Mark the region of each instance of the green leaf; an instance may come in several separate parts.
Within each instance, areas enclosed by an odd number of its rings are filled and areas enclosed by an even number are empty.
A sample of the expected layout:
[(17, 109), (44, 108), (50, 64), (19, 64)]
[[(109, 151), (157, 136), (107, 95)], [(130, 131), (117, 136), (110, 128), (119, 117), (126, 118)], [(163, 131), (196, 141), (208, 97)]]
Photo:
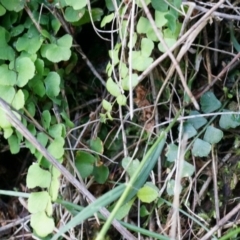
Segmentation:
[(31, 213), (36, 213), (38, 212), (45, 211), (46, 208), (50, 200), (50, 197), (47, 191), (43, 191), (41, 192), (34, 192), (30, 194), (28, 201), (28, 211)]
[(145, 217), (149, 215), (150, 213), (147, 209), (145, 205), (142, 205), (140, 208), (140, 215), (141, 217)]
[[(219, 122), (219, 126), (224, 129), (236, 128), (236, 127), (240, 126), (240, 122), (234, 119), (233, 114), (224, 114), (222, 115), (221, 116)], [(223, 110), (223, 112), (229, 112), (229, 110)]]
[(205, 132), (204, 137), (203, 139), (211, 144), (214, 144), (219, 142), (223, 137), (223, 132), (219, 129), (216, 128), (212, 126), (208, 126)]
[(80, 20), (83, 16), (85, 12), (85, 9), (75, 10), (71, 7), (67, 7), (65, 10), (64, 15), (65, 20), (68, 22), (76, 22)]
[[(121, 82), (121, 85), (124, 90), (128, 90), (129, 92), (130, 88), (130, 79), (128, 74), (127, 77), (123, 78)], [(134, 73), (130, 76), (132, 77), (131, 79), (132, 89), (134, 89), (138, 84), (138, 75), (135, 73)]]
[(125, 95), (122, 94), (118, 96), (117, 99), (117, 103), (121, 106), (126, 106), (127, 102), (127, 99)]
[[(8, 119), (5, 112), (1, 107), (0, 109), (0, 127), (4, 129), (10, 129), (12, 125), (10, 123), (8, 120)], [(8, 134), (6, 132), (6, 138)]]
[(46, 94), (46, 90), (44, 86), (44, 82), (43, 81), (42, 76), (37, 75), (30, 80), (32, 81), (29, 81), (28, 86), (30, 87), (33, 92), (34, 93), (39, 96), (42, 97)]
[(23, 92), (20, 88), (15, 95), (13, 100), (12, 105), (14, 108), (18, 110), (23, 108), (25, 104), (25, 101)]
[(195, 128), (193, 127), (191, 123), (185, 122), (183, 125), (183, 134), (186, 134), (188, 139), (191, 138), (197, 134), (197, 132)]
[(173, 33), (175, 32), (177, 27), (176, 24), (176, 20), (177, 20), (175, 16), (171, 14), (170, 15), (169, 13), (165, 15), (165, 17), (167, 20), (167, 25), (168, 27), (171, 31)]
[(157, 11), (155, 11), (155, 22), (157, 27), (160, 28), (161, 28), (167, 24), (167, 19), (164, 17), (168, 14), (168, 10), (167, 12)]
[[(141, 0), (136, 0), (136, 5), (141, 8), (142, 8)], [(150, 0), (142, 0), (145, 2), (146, 6), (152, 1)]]
[(90, 145), (90, 149), (98, 153), (103, 154), (104, 149), (103, 144), (103, 143), (99, 137), (97, 137), (95, 138), (90, 140), (89, 145)]
[(51, 197), (51, 199), (52, 201), (56, 201), (57, 199), (60, 186), (60, 182), (59, 179), (55, 178), (53, 178), (51, 182), (51, 184), (49, 190), (49, 194)]
[(0, 88), (0, 94), (1, 98), (7, 102), (7, 103), (11, 104), (15, 95), (15, 91), (14, 87), (10, 86), (3, 86), (3, 84)]
[(121, 48), (121, 43), (119, 43), (115, 45), (114, 49), (109, 51), (109, 55), (112, 61), (112, 65), (114, 66), (118, 64), (119, 62), (119, 57), (118, 57), (120, 46)]
[(51, 175), (49, 171), (43, 170), (38, 164), (34, 164), (29, 167), (26, 181), (28, 189), (29, 188), (36, 188), (34, 187), (48, 188), (50, 185), (51, 179)]
[(0, 67), (0, 77), (1, 75), (0, 81), (0, 85), (13, 86), (15, 85), (17, 80), (17, 76), (16, 72), (9, 70), (8, 66), (6, 64), (2, 64)]
[(34, 36), (28, 37), (28, 34), (25, 34), (21, 37), (19, 37), (16, 43), (16, 47), (17, 51), (25, 51), (29, 53), (29, 54), (33, 54), (37, 52), (40, 48), (42, 44), (44, 39), (40, 36)]
[(76, 157), (75, 161), (75, 165), (78, 171), (83, 179), (88, 177), (88, 176), (92, 174), (94, 166), (93, 167), (94, 163), (98, 160), (91, 154), (86, 152), (80, 151), (78, 151)]
[(33, 78), (35, 71), (35, 66), (33, 62), (32, 62), (30, 58), (26, 57), (20, 57), (16, 59), (16, 71), (18, 72), (17, 83), (18, 86), (21, 87), (25, 86), (30, 79)]
[(55, 97), (58, 96), (58, 95), (60, 91), (60, 77), (58, 73), (56, 72), (49, 72), (47, 76), (44, 81), (45, 85), (46, 91), (47, 96), (51, 98), (51, 97)]
[(103, 28), (106, 24), (111, 22), (112, 21), (114, 17), (114, 13), (110, 13), (112, 14), (106, 15), (104, 16), (101, 22), (101, 23), (100, 27)]
[(109, 170), (108, 167), (107, 167), (103, 165), (102, 165), (98, 167), (95, 166), (93, 170), (93, 173), (92, 173), (96, 181), (97, 182), (101, 184), (105, 183), (108, 178), (109, 174)]
[(11, 36), (14, 37), (20, 35), (24, 30), (24, 25), (20, 24), (21, 25), (17, 25), (17, 26), (12, 28), (11, 32)]
[(200, 100), (201, 108), (201, 110), (205, 113), (209, 113), (213, 112), (221, 107), (222, 104), (221, 103), (215, 96), (213, 92), (207, 92), (203, 94)]
[(54, 35), (56, 35), (61, 27), (61, 24), (59, 20), (55, 18), (54, 17), (51, 21), (51, 26), (54, 32)]
[[(11, 136), (12, 136), (13, 132), (13, 129), (9, 127), (7, 128), (2, 129), (4, 130), (4, 138), (7, 139)], [(0, 118), (2, 121), (1, 116), (1, 112), (0, 114)], [(2, 128), (1, 124), (0, 122), (0, 125)]]
[[(165, 41), (168, 48), (170, 48), (175, 44), (177, 40), (172, 38), (164, 38)], [(160, 43), (158, 44), (158, 48), (161, 52), (165, 53), (166, 51), (166, 50), (162, 43)]]
[(6, 13), (6, 9), (0, 4), (0, 16), (2, 16)]
[(20, 11), (24, 8), (25, 2), (24, 0), (23, 1), (15, 0), (1, 0), (2, 5), (8, 10), (11, 11), (19, 12)]
[(50, 144), (47, 149), (51, 155), (57, 159), (61, 159), (64, 154), (64, 147), (63, 147), (65, 143), (64, 139), (62, 137), (58, 137), (54, 139)]
[(43, 126), (46, 130), (49, 129), (51, 121), (51, 115), (49, 111), (48, 110), (44, 110), (42, 113), (41, 120)]
[(66, 4), (73, 7), (73, 9), (77, 10), (80, 9), (84, 8), (87, 4), (87, 1), (85, 0), (78, 1), (74, 0), (65, 0)]
[(151, 0), (152, 6), (155, 10), (157, 10), (161, 12), (164, 12), (168, 10), (168, 5), (166, 1), (162, 0)]
[(91, 22), (90, 13), (93, 21), (93, 22), (98, 21), (100, 21), (103, 14), (104, 13), (102, 9), (100, 8), (94, 8), (92, 9), (91, 10), (89, 15), (89, 11), (86, 9), (85, 8), (85, 12), (82, 18), (76, 23), (74, 23), (74, 25), (79, 26), (83, 25), (87, 23), (90, 23)]
[(167, 148), (167, 154), (166, 152), (167, 159), (169, 162), (173, 162), (176, 161), (178, 154), (178, 146), (174, 144), (169, 144)]
[(118, 210), (115, 217), (118, 220), (120, 220), (127, 216), (129, 213), (135, 200), (134, 197), (133, 199), (126, 203), (118, 209)]
[(121, 91), (119, 87), (112, 79), (113, 78), (110, 78), (107, 80), (106, 87), (108, 91), (111, 95), (116, 97), (121, 94)]
[(126, 158), (123, 158), (122, 162), (122, 166), (126, 171), (129, 175), (131, 177), (135, 172), (138, 167), (139, 167), (140, 163), (138, 159), (133, 160), (129, 157), (124, 157)]
[(138, 21), (137, 26), (137, 33), (140, 34), (146, 34), (151, 27), (151, 25), (148, 19), (144, 17), (141, 16)]
[(195, 170), (194, 166), (186, 161), (184, 161), (183, 164), (182, 172), (181, 173), (181, 177), (191, 177), (195, 171)]
[(175, 181), (176, 180), (172, 179), (168, 181), (167, 186), (167, 193), (169, 196), (173, 196), (174, 194)]
[(10, 149), (11, 153), (13, 154), (17, 154), (20, 150), (20, 142), (17, 136), (16, 135), (12, 135), (8, 138), (8, 142)]
[(193, 118), (190, 118), (186, 121), (189, 123), (196, 129), (198, 129), (205, 125), (207, 123), (207, 119), (201, 116), (198, 117), (197, 115), (199, 115), (201, 114), (197, 111), (191, 111), (189, 115), (189, 116), (193, 116), (195, 115), (197, 116)]
[(137, 196), (142, 202), (149, 203), (153, 202), (158, 196), (158, 191), (154, 186), (148, 185), (144, 185), (144, 187), (140, 188), (137, 194)]
[(153, 58), (149, 57), (145, 57), (141, 55), (141, 53), (137, 51), (133, 51), (132, 54), (132, 68), (135, 70), (139, 71), (143, 71), (147, 69), (151, 64), (153, 62)]
[[(49, 44), (47, 45), (42, 45), (41, 52), (42, 56), (47, 58), (48, 60), (52, 62), (57, 63), (61, 61), (65, 61), (69, 60), (69, 59), (71, 55), (71, 50), (69, 48), (58, 46), (54, 44)], [(44, 54), (45, 52), (45, 56)]]
[(60, 137), (64, 137), (65, 133), (65, 125), (60, 123), (61, 124), (55, 124), (50, 126), (49, 129), (49, 134), (54, 138)]
[(67, 34), (65, 34), (65, 35), (58, 39), (57, 42), (58, 46), (67, 48), (71, 48), (72, 46), (72, 42), (73, 40), (71, 35)]
[(141, 41), (141, 55), (144, 57), (149, 57), (151, 54), (154, 47), (154, 45), (153, 41), (147, 38), (143, 38)]
[[(128, 43), (128, 48), (132, 49), (133, 48), (136, 46), (137, 38), (137, 34), (138, 33), (134, 32), (132, 38), (132, 45), (130, 45), (130, 39)], [(122, 66), (124, 63), (121, 63)]]
[(199, 139), (196, 139), (193, 145), (192, 154), (197, 157), (207, 157), (211, 150), (211, 145), (209, 143), (198, 138)]
[(110, 103), (104, 99), (102, 102), (103, 109), (104, 108), (107, 112), (111, 112), (112, 108), (112, 107), (111, 103)]
[(44, 212), (39, 212), (34, 214), (31, 216), (31, 220), (30, 224), (33, 229), (34, 229), (38, 236), (42, 237), (46, 237), (48, 235), (53, 232), (54, 228), (55, 227), (53, 218), (47, 216), (45, 212), (43, 211)]

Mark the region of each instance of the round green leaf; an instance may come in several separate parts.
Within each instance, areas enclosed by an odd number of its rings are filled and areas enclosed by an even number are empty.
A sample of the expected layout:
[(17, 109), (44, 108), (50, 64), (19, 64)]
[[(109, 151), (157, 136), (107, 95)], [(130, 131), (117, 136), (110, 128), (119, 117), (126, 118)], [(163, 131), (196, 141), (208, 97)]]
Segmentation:
[(49, 111), (48, 110), (44, 110), (42, 113), (41, 120), (42, 124), (45, 129), (49, 129), (51, 120), (51, 115)]
[(15, 95), (15, 91), (14, 87), (10, 86), (3, 86), (3, 84), (0, 88), (0, 95), (2, 99), (3, 99), (10, 104), (11, 104)]
[(207, 157), (211, 150), (211, 145), (209, 143), (198, 138), (199, 139), (196, 139), (193, 145), (192, 154), (197, 157)]
[(45, 212), (43, 211), (44, 212), (39, 212), (32, 215), (31, 217), (31, 221), (30, 223), (32, 228), (34, 229), (38, 236), (42, 237), (46, 237), (48, 235), (53, 231), (55, 226), (53, 218), (47, 216)]
[(139, 71), (143, 71), (147, 69), (152, 63), (153, 62), (153, 58), (147, 57), (145, 57), (140, 54), (140, 51), (139, 53), (135, 51), (133, 51), (132, 54), (132, 68), (135, 70)]
[(121, 94), (121, 91), (119, 87), (112, 79), (113, 78), (109, 78), (107, 81), (106, 86), (107, 89), (110, 94), (116, 97)]
[(56, 200), (58, 196), (60, 184), (60, 182), (58, 178), (52, 178), (51, 184), (49, 190), (49, 194), (51, 197), (51, 201), (56, 201)]
[(58, 46), (64, 47), (67, 48), (71, 48), (72, 44), (72, 40), (73, 40), (71, 35), (67, 34), (65, 34), (65, 35), (58, 39), (57, 42)]
[(154, 188), (150, 186), (146, 186), (146, 184), (144, 187), (140, 188), (137, 194), (137, 196), (142, 202), (149, 203), (153, 202), (158, 196), (158, 191)]
[(49, 44), (47, 47), (46, 54), (46, 58), (52, 62), (56, 63), (61, 61), (65, 61), (69, 60), (69, 59), (71, 55), (71, 50), (69, 48), (63, 47), (58, 46), (54, 44)]
[[(235, 128), (239, 126), (240, 126), (240, 122), (234, 119), (232, 114), (224, 114), (222, 115), (221, 116), (219, 122), (219, 126), (224, 129)], [(222, 110), (225, 112), (229, 112), (229, 110)]]
[(109, 174), (109, 170), (108, 167), (107, 167), (103, 165), (102, 165), (98, 167), (95, 166), (93, 170), (93, 175), (96, 181), (97, 182), (101, 184), (105, 183), (108, 178)]
[(184, 161), (183, 164), (182, 172), (181, 173), (181, 177), (191, 177), (195, 171), (195, 170), (194, 166), (186, 161)]
[(65, 10), (64, 14), (64, 18), (65, 18), (67, 22), (76, 22), (82, 18), (85, 12), (85, 9), (75, 10), (71, 7), (67, 7)]
[(93, 168), (94, 163), (98, 160), (91, 154), (86, 152), (80, 151), (78, 151), (76, 157), (75, 161), (75, 165), (82, 178), (85, 178), (92, 174), (93, 170), (94, 166)]
[(118, 96), (117, 99), (117, 103), (121, 106), (126, 106), (127, 102), (127, 99), (125, 95), (122, 94)]
[(137, 168), (139, 167), (140, 163), (138, 159), (133, 160), (129, 157), (125, 157), (127, 158), (123, 158), (122, 163), (122, 167), (126, 170), (130, 177), (134, 174)]
[(203, 139), (211, 144), (214, 144), (219, 142), (223, 137), (223, 132), (219, 129), (216, 128), (212, 126), (208, 126), (205, 132), (204, 137)]
[(192, 126), (193, 125), (187, 122), (186, 121), (183, 125), (183, 133), (186, 134), (188, 139), (191, 138), (197, 134), (197, 133), (196, 129)]
[(38, 164), (34, 164), (29, 167), (26, 181), (28, 189), (29, 188), (33, 188), (37, 187), (48, 188), (50, 185), (51, 179), (51, 175), (49, 171), (42, 169)]
[(19, 12), (20, 11), (24, 8), (25, 1), (13, 0), (1, 0), (2, 5), (8, 10), (11, 11)]
[[(122, 79), (121, 84), (121, 85), (124, 90), (128, 90), (129, 92), (130, 86), (130, 79), (128, 74), (126, 77)], [(132, 90), (133, 89), (138, 85), (138, 75), (134, 73), (135, 74), (132, 74), (131, 82), (132, 86)]]
[(0, 16), (2, 16), (6, 13), (6, 9), (0, 4)]
[(66, 4), (73, 7), (73, 9), (77, 10), (80, 9), (81, 9), (87, 5), (87, 1), (85, 0), (78, 1), (74, 0), (65, 0)]
[(142, 34), (147, 33), (148, 31), (151, 27), (151, 25), (148, 19), (144, 17), (141, 16), (138, 21), (137, 26), (137, 33)]
[(167, 148), (167, 154), (166, 152), (167, 159), (169, 162), (173, 162), (176, 161), (178, 154), (178, 146), (174, 144), (169, 144)]
[(111, 103), (110, 103), (104, 99), (102, 102), (102, 105), (104, 109), (108, 112), (110, 112), (112, 110), (112, 106)]
[(63, 138), (62, 137), (58, 137), (54, 139), (47, 148), (50, 154), (57, 159), (61, 159), (64, 154), (64, 146), (65, 142)]
[(49, 72), (45, 80), (44, 80), (46, 91), (47, 96), (51, 97), (55, 97), (59, 94), (60, 90), (60, 77), (58, 73), (54, 72)]
[(107, 23), (109, 23), (113, 20), (114, 16), (114, 13), (111, 13), (111, 14), (104, 16), (101, 22), (101, 25), (100, 25), (102, 29)]
[(213, 92), (207, 92), (203, 94), (200, 100), (201, 108), (201, 110), (205, 113), (209, 113), (213, 112), (221, 107), (221, 103), (215, 96)]
[(20, 142), (17, 136), (16, 135), (12, 135), (8, 138), (8, 142), (10, 149), (11, 153), (13, 154), (17, 154), (20, 150)]
[[(207, 123), (207, 119), (203, 117), (199, 116), (199, 117), (197, 116), (196, 117), (188, 119), (188, 121), (187, 122), (191, 124), (195, 129), (198, 129), (205, 125)], [(199, 115), (201, 114), (197, 111), (191, 111), (189, 115), (191, 116), (198, 115)]]
[(9, 70), (8, 66), (6, 64), (2, 64), (0, 67), (0, 77), (1, 75), (0, 81), (0, 85), (13, 86), (16, 84), (17, 78), (16, 72)]
[(155, 10), (157, 10), (161, 12), (167, 11), (168, 9), (168, 3), (166, 1), (162, 0), (151, 0), (152, 6)]
[(27, 57), (19, 57), (21, 58), (17, 58), (16, 63), (16, 71), (18, 72), (17, 83), (18, 86), (21, 87), (25, 86), (30, 79), (33, 78), (35, 71), (35, 66), (31, 59)]
[(160, 28), (161, 28), (167, 24), (167, 19), (165, 17), (167, 13), (168, 15), (168, 10), (167, 12), (163, 11), (155, 11), (155, 22), (157, 27)]
[(153, 41), (147, 38), (143, 38), (141, 42), (141, 55), (145, 57), (149, 57), (151, 54), (154, 47), (154, 45)]
[(35, 192), (31, 193), (29, 198), (28, 201), (28, 211), (31, 213), (35, 213), (40, 212), (45, 210), (50, 200), (50, 197), (47, 191), (43, 191), (41, 192)]
[(104, 149), (103, 144), (103, 143), (99, 137), (96, 138), (92, 139), (91, 139), (89, 143), (90, 147), (90, 149), (98, 153), (103, 154)]
[(13, 100), (12, 105), (14, 108), (18, 110), (23, 108), (25, 104), (25, 101), (23, 92), (20, 88), (15, 95)]
[[(164, 38), (165, 41), (167, 46), (169, 47), (167, 48), (170, 48), (175, 44), (177, 40), (172, 38)], [(166, 50), (162, 43), (160, 43), (158, 44), (158, 48), (161, 52), (165, 53), (166, 51)]]

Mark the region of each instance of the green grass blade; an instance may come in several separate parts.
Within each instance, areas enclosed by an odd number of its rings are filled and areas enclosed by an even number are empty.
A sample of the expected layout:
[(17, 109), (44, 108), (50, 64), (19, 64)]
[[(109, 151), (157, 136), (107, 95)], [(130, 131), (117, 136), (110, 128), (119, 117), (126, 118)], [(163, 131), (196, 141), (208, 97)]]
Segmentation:
[(73, 228), (84, 221), (86, 219), (92, 216), (97, 212), (103, 207), (111, 203), (117, 199), (123, 192), (126, 187), (126, 185), (124, 184), (118, 186), (112, 190), (108, 192), (86, 207), (72, 219), (66, 225), (61, 228), (60, 229), (58, 233), (53, 236), (51, 240), (57, 240), (62, 234), (66, 232), (71, 228)]

